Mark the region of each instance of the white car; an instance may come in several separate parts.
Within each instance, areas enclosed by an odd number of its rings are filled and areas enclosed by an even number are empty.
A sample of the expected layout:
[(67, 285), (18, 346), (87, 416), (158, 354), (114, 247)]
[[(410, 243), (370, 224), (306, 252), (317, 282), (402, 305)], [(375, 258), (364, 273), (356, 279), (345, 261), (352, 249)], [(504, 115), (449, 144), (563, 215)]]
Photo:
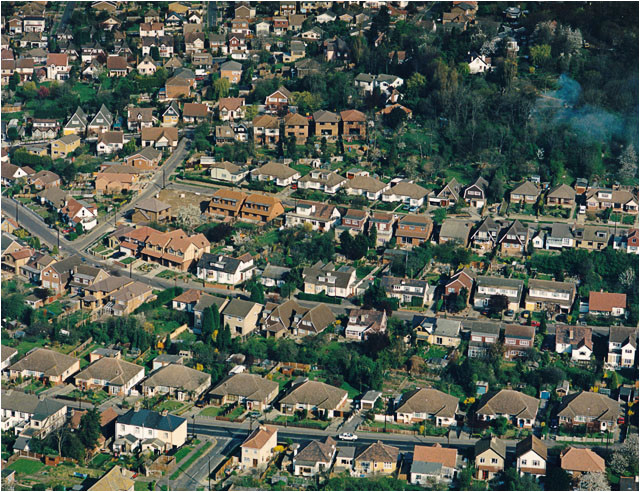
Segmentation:
[(338, 436), (338, 437), (340, 440), (347, 441), (354, 441), (358, 439), (358, 436), (350, 433), (343, 433)]

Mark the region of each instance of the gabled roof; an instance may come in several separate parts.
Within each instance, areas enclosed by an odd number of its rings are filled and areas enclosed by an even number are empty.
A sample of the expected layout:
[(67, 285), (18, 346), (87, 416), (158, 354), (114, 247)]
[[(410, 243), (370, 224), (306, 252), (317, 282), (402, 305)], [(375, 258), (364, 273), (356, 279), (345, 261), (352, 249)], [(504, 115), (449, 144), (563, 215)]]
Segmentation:
[(415, 445), (413, 453), (413, 461), (416, 462), (439, 463), (449, 468), (455, 469), (457, 466), (457, 450), (454, 448), (447, 448), (443, 447), (438, 443), (431, 446)]
[(367, 461), (375, 463), (389, 463), (396, 464), (399, 453), (399, 448), (385, 444), (381, 441), (376, 442), (371, 444), (355, 455), (355, 461)]
[(475, 443), (475, 457), (491, 449), (504, 459), (506, 459), (506, 442), (498, 438), (494, 437), (486, 437), (479, 440)]
[(557, 416), (573, 419), (578, 416), (582, 416), (601, 421), (616, 421), (621, 412), (619, 404), (614, 400), (603, 394), (585, 391), (568, 395), (563, 398), (560, 404)]
[(185, 103), (183, 107), (183, 117), (206, 117), (209, 112), (207, 105), (198, 103)]
[(158, 213), (171, 208), (171, 206), (153, 197), (136, 202), (135, 208), (149, 212), (153, 212)]
[(511, 191), (511, 194), (520, 195), (529, 195), (538, 196), (541, 190), (532, 182), (527, 180), (521, 184)]
[(333, 123), (337, 124), (340, 120), (340, 116), (335, 113), (329, 111), (323, 110), (319, 110), (313, 113), (313, 118), (316, 123)]
[(170, 364), (160, 368), (149, 376), (142, 384), (146, 387), (161, 387), (178, 388), (183, 391), (194, 391), (201, 387), (206, 383), (207, 387), (211, 381), (211, 375), (185, 366), (181, 364)]
[(627, 304), (627, 298), (626, 294), (620, 293), (598, 292), (591, 291), (589, 294), (589, 310), (599, 312), (611, 312), (613, 308), (626, 308)]
[(388, 196), (394, 195), (401, 196), (407, 196), (414, 199), (419, 199), (423, 198), (429, 194), (428, 190), (414, 183), (407, 181), (401, 181), (396, 183), (392, 188), (384, 192), (383, 195)]
[(210, 395), (221, 396), (231, 395), (236, 396), (240, 396), (250, 401), (263, 401), (276, 390), (280, 387), (278, 383), (264, 378), (256, 374), (244, 373), (240, 373), (229, 376), (210, 391)]
[(575, 199), (576, 194), (575, 190), (570, 186), (565, 184), (561, 184), (556, 186), (549, 191), (548, 196), (550, 198), (571, 199)]
[(107, 381), (109, 385), (124, 386), (134, 378), (142, 371), (144, 372), (144, 367), (119, 359), (108, 357), (102, 357), (75, 376), (76, 380), (89, 381), (93, 382), (94, 379)]
[(619, 343), (624, 346), (628, 341), (635, 349), (637, 347), (638, 329), (634, 327), (618, 326), (611, 326), (609, 336), (609, 342), (615, 343)]
[(335, 440), (328, 436), (321, 440), (312, 440), (300, 449), (294, 458), (294, 462), (325, 463), (331, 463), (333, 457), (337, 449)]
[(242, 444), (241, 447), (246, 448), (258, 449), (261, 450), (267, 444), (274, 434), (277, 434), (277, 428), (270, 426), (260, 426), (252, 432)]
[(543, 441), (533, 435), (531, 435), (526, 438), (518, 442), (516, 446), (516, 457), (520, 457), (527, 452), (532, 450), (545, 461), (547, 458), (547, 448)]

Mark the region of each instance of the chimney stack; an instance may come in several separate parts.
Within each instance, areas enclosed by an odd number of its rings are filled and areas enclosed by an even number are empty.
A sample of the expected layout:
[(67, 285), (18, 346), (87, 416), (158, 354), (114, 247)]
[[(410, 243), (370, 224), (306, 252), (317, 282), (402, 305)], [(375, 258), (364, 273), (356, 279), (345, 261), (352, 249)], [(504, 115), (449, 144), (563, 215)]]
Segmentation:
[(162, 416), (166, 416), (168, 415), (168, 411), (167, 409), (163, 409), (161, 413)]

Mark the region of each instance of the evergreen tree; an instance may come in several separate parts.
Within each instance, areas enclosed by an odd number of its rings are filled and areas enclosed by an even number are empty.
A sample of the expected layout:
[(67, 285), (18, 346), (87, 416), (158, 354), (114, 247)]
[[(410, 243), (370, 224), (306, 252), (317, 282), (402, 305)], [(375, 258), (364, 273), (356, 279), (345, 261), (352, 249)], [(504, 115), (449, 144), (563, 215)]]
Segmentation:
[(94, 407), (81, 417), (79, 432), (78, 433), (78, 437), (87, 450), (92, 450), (96, 445), (100, 436), (101, 421), (101, 417), (98, 411)]
[(265, 300), (264, 291), (263, 285), (259, 282), (253, 280), (249, 287), (250, 295), (250, 300), (257, 303), (263, 304)]
[(204, 308), (201, 329), (201, 336), (203, 341), (207, 344), (212, 344), (212, 335), (215, 329), (214, 326), (214, 316), (213, 311), (211, 307)]

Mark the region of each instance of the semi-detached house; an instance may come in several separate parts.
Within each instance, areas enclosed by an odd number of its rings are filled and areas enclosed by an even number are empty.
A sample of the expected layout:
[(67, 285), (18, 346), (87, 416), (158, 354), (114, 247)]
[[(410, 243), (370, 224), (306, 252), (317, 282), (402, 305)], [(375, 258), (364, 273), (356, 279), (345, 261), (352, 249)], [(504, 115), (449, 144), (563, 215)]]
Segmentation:
[(145, 368), (117, 358), (103, 357), (98, 360), (82, 371), (75, 376), (75, 386), (83, 390), (96, 389), (103, 389), (111, 395), (125, 396), (129, 396), (134, 388), (145, 376)]
[(323, 293), (330, 297), (338, 297), (345, 298), (355, 294), (355, 285), (357, 281), (356, 271), (353, 267), (343, 266), (336, 270), (334, 264), (330, 263), (323, 265), (321, 261), (310, 267), (305, 267), (303, 271), (304, 287), (304, 292), (308, 294), (318, 294)]
[(26, 378), (34, 378), (55, 384), (61, 384), (71, 376), (80, 370), (80, 360), (76, 358), (49, 349), (41, 348), (36, 348), (8, 368), (8, 372), (11, 379), (19, 377)]
[(139, 443), (144, 440), (149, 439), (158, 439), (164, 443), (166, 449), (168, 450), (182, 446), (185, 442), (187, 437), (187, 419), (175, 415), (169, 414), (165, 411), (161, 413), (149, 410), (141, 410), (131, 409), (126, 413), (118, 417), (116, 421), (116, 430), (114, 446), (114, 450), (118, 451), (118, 446), (123, 438), (127, 436), (131, 436), (134, 442)]
[(508, 309), (519, 310), (520, 301), (524, 287), (524, 280), (516, 279), (509, 279), (497, 277), (483, 276), (478, 276), (476, 279), (477, 288), (474, 300), (474, 308), (481, 309), (486, 307), (491, 296), (500, 295), (507, 297), (508, 301)]

